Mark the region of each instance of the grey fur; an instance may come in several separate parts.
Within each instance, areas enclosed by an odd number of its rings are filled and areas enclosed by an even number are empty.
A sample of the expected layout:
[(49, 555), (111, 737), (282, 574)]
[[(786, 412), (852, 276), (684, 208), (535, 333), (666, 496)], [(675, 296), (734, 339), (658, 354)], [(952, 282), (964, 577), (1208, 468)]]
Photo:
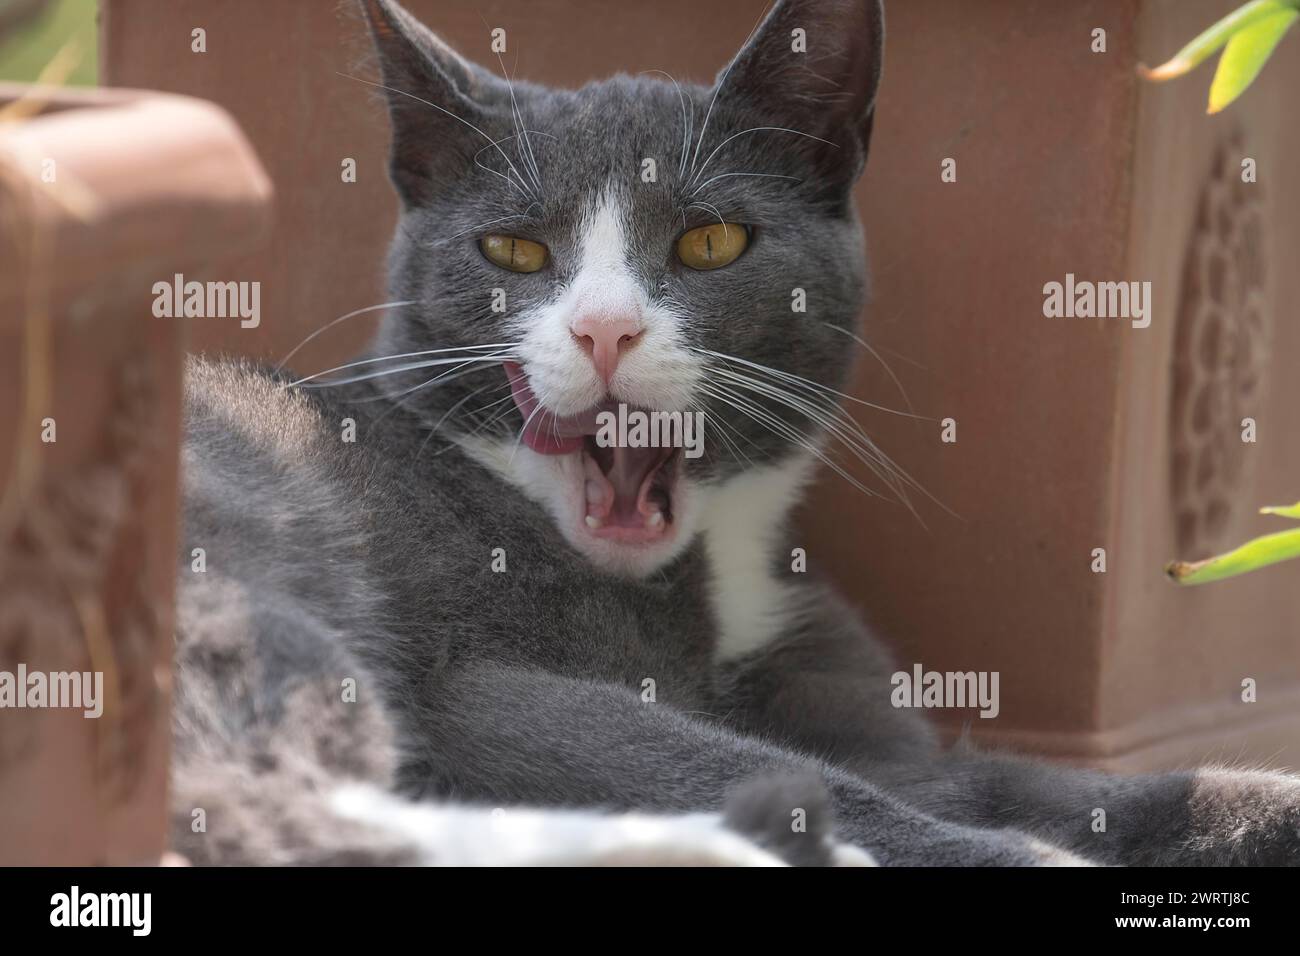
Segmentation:
[[(787, 634), (744, 657), (719, 663), (710, 560), (697, 540), (657, 572), (637, 579), (595, 567), (568, 543), (547, 512), (449, 438), (488, 420), (459, 410), (483, 387), (483, 402), (504, 394), (497, 366), (391, 399), (430, 376), (428, 369), (326, 388), (288, 388), (289, 377), (248, 365), (195, 360), (189, 366), (184, 535), (180, 548), (173, 829), (176, 848), (199, 862), (412, 862), (416, 852), (384, 827), (341, 822), (327, 796), (341, 781), (364, 780), (411, 797), (483, 804), (724, 814), (730, 825), (791, 862), (826, 863), (829, 831), (891, 865), (1027, 865), (1069, 863), (1293, 863), (1300, 859), (1300, 786), (1292, 776), (1222, 771), (1117, 778), (966, 750), (943, 753), (920, 718), (889, 706), (891, 661), (852, 611), (821, 584), (803, 584)], [(532, 144), (516, 136), (507, 154), (428, 104), (454, 110), (502, 143), (518, 129), (505, 82), (459, 58), (389, 0), (364, 3), (383, 63), (395, 127), (393, 174), (405, 207), (390, 259), (392, 298), (417, 302), (387, 315), (373, 355), (506, 341), (509, 318), (486, 310), (483, 288), (508, 283), (512, 310), (526, 309), (568, 279), (590, 190), (619, 182), (635, 228), (633, 269), (645, 286), (689, 309), (692, 342), (842, 388), (851, 360), (837, 329), (851, 330), (866, 290), (861, 237), (849, 191), (865, 160), (883, 33), (882, 13), (872, 0), (785, 0), (713, 90), (695, 86), (679, 90), (661, 77), (619, 77), (570, 92), (513, 84)], [(708, 114), (699, 163), (730, 136), (757, 125), (799, 128), (820, 138), (764, 133), (736, 137), (709, 166), (791, 178), (728, 178), (710, 185), (707, 202), (729, 219), (758, 226), (743, 267), (696, 274), (671, 267), (666, 252), (683, 227), (708, 223), (710, 211), (684, 207), (693, 142)], [(527, 212), (508, 231), (547, 242), (555, 268), (526, 276), (495, 271), (475, 249), (475, 225)], [(694, 479), (716, 486), (753, 466), (800, 452), (738, 413), (727, 420), (749, 455), (715, 453), (690, 464)], [(806, 69), (781, 55), (793, 23), (833, 45)], [(808, 286), (821, 322), (790, 321), (789, 287)], [(659, 156), (665, 189), (635, 188), (640, 157)], [(523, 423), (513, 408), (490, 433), (513, 436)], [(491, 571), (492, 549), (505, 547), (510, 572)], [(1092, 808), (1107, 809), (1108, 831), (1091, 832)], [(339, 441), (344, 418), (356, 420), (357, 442)], [(787, 827), (795, 809), (807, 812), (806, 834)], [(206, 571), (193, 572), (191, 550), (206, 550)], [(647, 676), (657, 684), (654, 703), (637, 693)], [(346, 679), (356, 681), (356, 703), (342, 699)], [(805, 429), (791, 409), (771, 409)]]

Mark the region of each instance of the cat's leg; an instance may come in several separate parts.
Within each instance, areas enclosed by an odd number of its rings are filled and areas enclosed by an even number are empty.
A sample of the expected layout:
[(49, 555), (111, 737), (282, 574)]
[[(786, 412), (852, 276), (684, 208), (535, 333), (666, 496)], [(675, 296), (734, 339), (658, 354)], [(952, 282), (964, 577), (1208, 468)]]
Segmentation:
[(418, 848), (398, 832), (344, 819), (330, 805), (333, 791), (364, 782), (379, 789), (390, 783), (395, 765), (392, 731), (377, 698), (377, 684), (328, 625), (303, 611), (300, 605), (248, 588), (211, 569), (202, 576), (180, 579), (173, 696), (173, 736), (170, 799), (172, 849), (195, 864), (237, 865), (328, 864), (366, 865), (420, 862)]
[(362, 529), (344, 494), (315, 463), (330, 450), (322, 425), (305, 401), (253, 369), (192, 359), (187, 367), (187, 439), (183, 454), (186, 520), (178, 553), (170, 805), (172, 847), (192, 862), (211, 864), (373, 864), (417, 861), (419, 850), (400, 834), (339, 817), (329, 803), (338, 787), (363, 784), (382, 789), (390, 783), (396, 762), (378, 681), (350, 649), (345, 636), (372, 633), (381, 605), (365, 566)]
[[(623, 863), (689, 865), (870, 864), (870, 858), (829, 838), (830, 818), (818, 804), (821, 783), (792, 778), (764, 781), (763, 789), (741, 788), (720, 812), (648, 816), (512, 809), (498, 816), (489, 808), (407, 801), (389, 793), (396, 761), (393, 731), (377, 683), (337, 630), (300, 601), (236, 582), (214, 569), (197, 578), (181, 578), (174, 688), (172, 783), (170, 794), (172, 849), (193, 864), (208, 865), (519, 865)], [(786, 804), (806, 806), (813, 818), (801, 834), (791, 832)]]
[(1023, 829), (1102, 863), (1129, 865), (1300, 865), (1300, 777), (1290, 774), (1214, 768), (1153, 774), (1115, 775), (960, 747), (933, 761), (877, 767), (873, 776), (889, 789), (935, 815), (973, 825), (1006, 825)]
[[(941, 820), (913, 809), (840, 769), (658, 704), (644, 702), (634, 691), (620, 686), (502, 665), (474, 664), (454, 667), (427, 688), (418, 732), (398, 777), (402, 789), (415, 796), (448, 796), (496, 806), (523, 805), (655, 812), (717, 812), (740, 784), (762, 787), (764, 780), (811, 774), (825, 787), (835, 834), (885, 864), (938, 865), (1027, 865), (1080, 862), (1074, 857), (1018, 832), (973, 828)], [(803, 820), (810, 835), (816, 832), (816, 794), (809, 794), (782, 814), (796, 834)]]
[(849, 608), (828, 591), (808, 588), (809, 601), (789, 634), (770, 646), (723, 664), (724, 710), (736, 727), (821, 754), (930, 814), (969, 825), (1016, 827), (1099, 862), (1114, 864), (1300, 864), (1300, 777), (1277, 773), (1209, 769), (1172, 773), (1119, 776), (965, 749), (942, 754), (915, 711), (892, 707), (890, 675), (896, 668)]
[[(209, 865), (763, 865), (790, 863), (871, 865), (870, 857), (828, 839), (813, 843), (830, 819), (811, 821), (807, 839), (792, 838), (781, 801), (814, 807), (819, 792), (798, 781), (774, 781), (761, 792), (737, 792), (722, 812), (652, 816), (543, 811), (517, 808), (499, 816), (489, 808), (410, 801), (388, 792), (396, 764), (392, 730), (364, 668), (329, 629), (303, 612), (283, 616), (267, 610), (266, 594), (253, 614), (239, 592), (212, 576), (198, 596), (192, 587), (183, 592), (176, 665), (171, 811), (171, 848), (192, 864)], [(210, 605), (194, 615), (196, 599)]]

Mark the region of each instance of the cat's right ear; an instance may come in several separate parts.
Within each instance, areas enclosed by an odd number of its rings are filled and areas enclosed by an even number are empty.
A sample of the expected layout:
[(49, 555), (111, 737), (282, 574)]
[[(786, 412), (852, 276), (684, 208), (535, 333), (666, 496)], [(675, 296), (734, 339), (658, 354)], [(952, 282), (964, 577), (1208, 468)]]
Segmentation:
[(884, 16), (882, 0), (778, 0), (747, 42), (721, 74), (715, 86), (721, 99), (737, 96), (766, 111), (772, 125), (793, 127), (829, 140), (839, 149), (826, 155), (828, 173), (836, 171), (848, 179), (856, 178), (867, 156), (883, 60)]
[(491, 141), (479, 131), (508, 103), (509, 91), (505, 83), (459, 54), (393, 0), (360, 0), (379, 57), (383, 89), (387, 98), (392, 128), (390, 175), (399, 194), (407, 206), (418, 205), (432, 195), (438, 179), (456, 177), (475, 152)]

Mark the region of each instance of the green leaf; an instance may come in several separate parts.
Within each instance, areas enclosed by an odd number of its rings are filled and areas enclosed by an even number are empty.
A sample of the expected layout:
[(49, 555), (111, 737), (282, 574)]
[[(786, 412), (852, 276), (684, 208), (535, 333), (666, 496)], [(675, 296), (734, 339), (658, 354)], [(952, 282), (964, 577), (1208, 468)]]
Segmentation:
[(1292, 518), (1300, 519), (1300, 501), (1294, 505), (1288, 506), (1269, 506), (1260, 509), (1260, 514), (1269, 514)]
[(1210, 91), (1208, 112), (1212, 114), (1221, 111), (1243, 93), (1255, 79), (1282, 37), (1300, 15), (1296, 9), (1281, 9), (1236, 32), (1229, 41), (1220, 60)]
[(1184, 75), (1228, 43), (1239, 32), (1262, 20), (1279, 14), (1293, 11), (1300, 6), (1300, 0), (1253, 0), (1215, 23), (1185, 46), (1167, 62), (1152, 70), (1138, 68), (1148, 80), (1161, 81)]
[(1235, 576), (1283, 561), (1300, 557), (1300, 529), (1293, 529), (1256, 538), (1227, 553), (1200, 562), (1171, 562), (1164, 570), (1175, 582), (1185, 585), (1197, 585)]

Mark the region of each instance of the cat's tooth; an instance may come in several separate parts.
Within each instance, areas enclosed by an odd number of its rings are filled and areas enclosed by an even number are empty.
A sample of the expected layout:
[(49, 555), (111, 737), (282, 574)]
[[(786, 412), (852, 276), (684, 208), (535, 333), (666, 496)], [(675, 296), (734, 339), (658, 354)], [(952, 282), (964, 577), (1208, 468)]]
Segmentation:
[(646, 519), (646, 527), (653, 529), (657, 529), (663, 526), (664, 522), (664, 518), (661, 511), (655, 510)]
[(591, 514), (585, 516), (585, 521), (588, 527), (594, 530), (602, 527), (603, 523), (600, 518)]
[(588, 479), (585, 484), (585, 496), (588, 503), (595, 504), (602, 502), (604, 498), (604, 492), (600, 483), (594, 480)]

